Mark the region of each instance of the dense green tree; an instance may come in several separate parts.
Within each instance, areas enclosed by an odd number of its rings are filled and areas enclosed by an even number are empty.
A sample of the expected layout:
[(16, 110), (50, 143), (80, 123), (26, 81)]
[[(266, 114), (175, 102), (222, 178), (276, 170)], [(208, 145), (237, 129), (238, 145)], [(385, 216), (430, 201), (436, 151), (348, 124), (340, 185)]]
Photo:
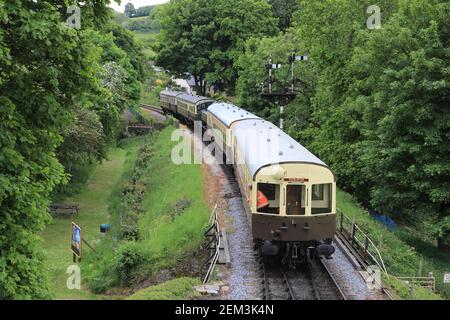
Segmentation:
[(125, 5), (124, 12), (125, 15), (130, 18), (136, 15), (136, 10), (133, 4), (129, 2)]
[[(63, 168), (55, 156), (55, 149), (62, 142), (61, 132), (69, 120), (71, 107), (76, 99), (95, 85), (95, 54), (89, 44), (82, 43), (79, 31), (67, 27), (62, 21), (66, 20), (65, 16), (61, 16), (52, 1), (13, 1), (5, 0), (0, 3), (0, 51), (2, 55), (0, 62), (1, 77), (0, 84), (0, 143), (1, 147), (0, 160), (0, 298), (45, 298), (49, 297), (42, 257), (37, 248), (39, 242), (36, 234), (49, 219), (48, 209), (49, 193), (63, 178)], [(91, 9), (102, 5), (102, 2), (84, 1), (85, 5), (91, 4)], [(86, 22), (90, 21), (86, 14)]]
[[(124, 108), (136, 103), (139, 93), (139, 81), (143, 74), (138, 47), (126, 31), (108, 22), (111, 18), (111, 11), (106, 5), (109, 1), (19, 1), (8, 0), (0, 2), (0, 147), (0, 252), (0, 299), (50, 298), (42, 255), (39, 249), (39, 239), (36, 235), (49, 220), (48, 207), (50, 194), (56, 185), (67, 179), (65, 172), (71, 174), (73, 163), (105, 157), (105, 140), (117, 131), (117, 120)], [(81, 7), (82, 20), (81, 29), (71, 29), (65, 23), (67, 17), (65, 5), (76, 3)], [(110, 61), (115, 61), (126, 74), (123, 85), (111, 85)]]
[(292, 16), (299, 8), (299, 0), (270, 0), (269, 3), (271, 4), (274, 16), (278, 18), (278, 25), (280, 30), (284, 31), (291, 26), (291, 22)]
[[(301, 134), (308, 142), (308, 146), (331, 166), (337, 175), (340, 186), (358, 197), (364, 204), (368, 206), (368, 195), (370, 183), (359, 154), (359, 143), (364, 140), (357, 122), (361, 114), (357, 110), (345, 107), (344, 103), (348, 98), (346, 92), (353, 87), (352, 79), (348, 75), (347, 67), (357, 44), (357, 34), (361, 32), (374, 32), (378, 30), (368, 30), (366, 22), (369, 17), (365, 10), (373, 3), (369, 1), (353, 0), (326, 0), (324, 1), (301, 1), (300, 8), (294, 15), (293, 23), (298, 37), (307, 49), (309, 57), (309, 62), (313, 67), (317, 78), (314, 96), (311, 100), (311, 112), (310, 127)], [(378, 2), (382, 15), (382, 24), (386, 21), (396, 5), (396, 1), (384, 0)]]
[(237, 76), (237, 70), (234, 63), (245, 48), (245, 40), (253, 36), (274, 35), (277, 31), (275, 18), (273, 18), (270, 5), (264, 0), (220, 0), (216, 1), (204, 0), (175, 0), (163, 6), (159, 13), (159, 17), (162, 27), (156, 49), (158, 53), (157, 64), (168, 69), (173, 73), (178, 75), (193, 74), (198, 88), (197, 92), (204, 92), (204, 88), (200, 87), (205, 79), (209, 82), (232, 90)]
[(138, 7), (136, 10), (135, 16), (137, 17), (144, 16), (150, 16), (155, 6), (153, 5), (148, 6)]
[(364, 138), (358, 149), (360, 156), (372, 185), (370, 192), (372, 206), (382, 212), (400, 214), (427, 235), (436, 237), (439, 241), (440, 246), (450, 246), (450, 139), (450, 76), (450, 50), (449, 46), (450, 24), (448, 17), (450, 10), (450, 3), (415, 0), (403, 4), (380, 31), (361, 34), (361, 45), (356, 49), (349, 68), (355, 84), (349, 95), (354, 98), (346, 102), (345, 106), (361, 113), (359, 124)]

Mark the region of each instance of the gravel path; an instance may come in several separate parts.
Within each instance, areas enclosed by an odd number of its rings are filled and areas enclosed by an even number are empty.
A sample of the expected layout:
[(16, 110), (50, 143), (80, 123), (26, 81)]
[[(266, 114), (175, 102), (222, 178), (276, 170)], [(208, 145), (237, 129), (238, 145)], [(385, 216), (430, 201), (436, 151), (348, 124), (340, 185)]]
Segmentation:
[(380, 292), (375, 290), (370, 290), (358, 270), (357, 271), (345, 255), (338, 246), (334, 244), (336, 250), (332, 257), (334, 259), (326, 260), (325, 263), (334, 276), (348, 300), (382, 300), (387, 298)]

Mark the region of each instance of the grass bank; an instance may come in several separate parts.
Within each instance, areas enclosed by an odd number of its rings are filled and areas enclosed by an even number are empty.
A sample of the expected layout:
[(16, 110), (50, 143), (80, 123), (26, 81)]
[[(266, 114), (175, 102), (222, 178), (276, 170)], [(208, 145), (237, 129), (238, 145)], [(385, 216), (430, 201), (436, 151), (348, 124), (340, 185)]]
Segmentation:
[[(102, 238), (99, 229), (99, 224), (109, 222), (110, 218), (108, 208), (112, 192), (121, 179), (124, 173), (134, 160), (141, 139), (131, 139), (120, 148), (115, 148), (110, 151), (107, 161), (104, 161), (94, 169), (93, 173), (86, 184), (82, 187), (80, 193), (72, 197), (61, 200), (65, 203), (77, 203), (80, 208), (79, 214), (72, 219), (82, 228), (84, 238), (94, 245)], [(68, 275), (66, 271), (68, 266), (72, 264), (72, 255), (70, 247), (71, 227), (71, 220), (70, 216), (61, 215), (54, 218), (42, 233), (43, 244), (47, 257), (47, 265), (51, 279), (51, 286), (57, 299), (97, 299), (106, 297), (93, 294), (87, 289), (86, 282), (83, 276), (83, 263), (81, 275), (81, 290), (69, 290), (66, 285)], [(90, 249), (84, 245), (84, 254), (89, 254)]]
[[(129, 179), (123, 181), (120, 194), (119, 203), (112, 204), (113, 230), (99, 247), (98, 253), (90, 257), (88, 274), (91, 289), (97, 292), (132, 288), (158, 271), (178, 265), (188, 256), (196, 251), (203, 238), (203, 231), (209, 217), (210, 211), (204, 200), (203, 194), (201, 169), (199, 165), (175, 165), (171, 159), (172, 148), (180, 142), (170, 140), (174, 126), (168, 126), (163, 130), (149, 138), (140, 149)], [(172, 289), (170, 283), (166, 287), (169, 296)]]
[[(450, 299), (450, 285), (443, 284), (443, 274), (450, 271), (450, 258), (446, 254), (441, 252), (430, 244), (426, 244), (403, 227), (399, 227), (396, 231), (392, 232), (371, 217), (367, 211), (361, 208), (355, 200), (348, 194), (339, 190), (337, 193), (337, 206), (348, 216), (355, 219), (356, 223), (366, 232), (371, 236), (380, 251), (389, 274), (396, 276), (414, 277), (421, 276), (426, 276), (428, 272), (432, 272), (436, 278), (436, 286), (439, 296), (431, 293), (427, 290), (415, 286), (411, 288), (407, 286), (402, 282), (393, 279), (387, 280), (387, 284), (395, 289), (397, 296), (404, 299), (437, 299), (441, 298)], [(419, 272), (421, 261), (422, 259), (422, 275)]]

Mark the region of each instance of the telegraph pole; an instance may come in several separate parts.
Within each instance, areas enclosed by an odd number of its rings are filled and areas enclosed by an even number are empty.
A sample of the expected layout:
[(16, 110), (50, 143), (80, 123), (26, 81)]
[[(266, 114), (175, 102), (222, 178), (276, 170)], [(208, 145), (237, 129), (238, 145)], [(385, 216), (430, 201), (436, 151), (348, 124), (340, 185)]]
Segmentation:
[(286, 80), (282, 88), (278, 92), (273, 92), (273, 85), (274, 79), (273, 74), (273, 70), (282, 68), (282, 64), (274, 64), (271, 56), (269, 57), (268, 64), (265, 66), (268, 70), (268, 92), (264, 92), (264, 83), (261, 84), (261, 92), (260, 96), (268, 100), (274, 104), (278, 104), (280, 109), (280, 129), (284, 130), (283, 129), (284, 125), (284, 107), (296, 97), (296, 93), (294, 91), (295, 84), (294, 71), (294, 67), (295, 61), (306, 61), (308, 56), (296, 56), (295, 50), (293, 50), (288, 60), (289, 65), (289, 69), (291, 76), (291, 84), (289, 89), (286, 85)]

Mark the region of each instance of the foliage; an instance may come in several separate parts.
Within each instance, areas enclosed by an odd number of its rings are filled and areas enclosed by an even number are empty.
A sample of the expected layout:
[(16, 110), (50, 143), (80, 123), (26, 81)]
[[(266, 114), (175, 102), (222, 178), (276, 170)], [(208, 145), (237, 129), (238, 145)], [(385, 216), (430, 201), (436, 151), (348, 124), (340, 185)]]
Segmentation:
[(242, 52), (244, 48), (245, 40), (253, 36), (269, 36), (275, 34), (277, 30), (275, 20), (272, 16), (270, 5), (264, 0), (220, 0), (212, 2), (205, 0), (174, 0), (163, 6), (158, 14), (162, 27), (156, 47), (157, 55), (156, 64), (170, 70), (174, 75), (183, 76), (188, 72), (194, 76), (198, 92), (205, 93), (205, 88), (202, 84), (204, 80), (211, 84), (232, 90), (237, 76), (237, 71), (234, 63)]
[[(2, 55), (0, 62), (1, 139), (2, 153), (0, 157), (0, 203), (2, 219), (0, 219), (0, 248), (2, 252), (0, 260), (0, 298), (50, 298), (41, 254), (38, 249), (39, 241), (35, 235), (50, 219), (48, 212), (49, 197), (56, 185), (67, 180), (64, 170), (71, 175), (80, 171), (73, 164), (76, 159), (88, 161), (105, 157), (105, 140), (110, 142), (119, 124), (117, 120), (122, 108), (132, 101), (138, 101), (140, 85), (139, 50), (118, 27), (108, 28), (111, 12), (107, 5), (110, 1), (70, 1), (81, 8), (82, 28), (78, 30), (69, 28), (64, 22), (67, 18), (66, 7), (55, 1), (17, 1), (8, 0), (0, 2), (0, 51)], [(103, 66), (110, 57), (119, 58), (118, 63), (128, 72), (127, 85), (123, 92), (115, 92), (101, 85), (100, 76)], [(79, 140), (80, 133), (88, 140)], [(84, 165), (78, 162), (76, 166), (80, 169)], [(118, 53), (123, 46), (124, 55)], [(63, 168), (59, 160), (68, 168)]]
[(199, 285), (200, 283), (199, 279), (184, 277), (176, 278), (162, 283), (139, 290), (127, 298), (129, 300), (186, 300), (192, 298), (195, 294), (193, 287), (195, 285)]
[(136, 15), (136, 10), (133, 4), (129, 2), (129, 3), (126, 4), (124, 9), (124, 13), (128, 18), (132, 17)]
[[(450, 173), (447, 159), (450, 159), (449, 129), (450, 123), (448, 66), (450, 53), (448, 45), (450, 25), (447, 18), (450, 8), (447, 1), (378, 1), (382, 17), (381, 29), (369, 30), (365, 24), (370, 15), (365, 13), (371, 2), (356, 0), (327, 0), (323, 1), (301, 1), (299, 10), (294, 13), (292, 26), (284, 35), (265, 39), (252, 39), (247, 41), (246, 52), (238, 59), (239, 77), (237, 84), (238, 100), (244, 105), (273, 121), (278, 118), (277, 110), (271, 109), (258, 96), (258, 82), (267, 82), (263, 65), (270, 53), (281, 63), (285, 62), (293, 43), (297, 44), (297, 52), (309, 55), (309, 61), (296, 65), (296, 75), (300, 78), (299, 95), (287, 108), (286, 130), (324, 160), (336, 174), (339, 185), (345, 190), (354, 194), (363, 205), (413, 225), (425, 235), (436, 239), (441, 247), (450, 244)], [(275, 69), (274, 74), (283, 80), (284, 71)]]
[(283, 31), (291, 26), (291, 22), (292, 16), (299, 8), (299, 0), (270, 0), (269, 3), (271, 4), (274, 16), (278, 18), (279, 22), (278, 23), (279, 29)]
[[(262, 116), (277, 124), (279, 116), (278, 108), (275, 108), (266, 101), (258, 96), (261, 91), (261, 83), (267, 84), (268, 78), (267, 69), (263, 66), (268, 63), (268, 59), (271, 55), (274, 63), (281, 63), (283, 67), (274, 71), (273, 76), (276, 80), (273, 84), (273, 91), (281, 91), (283, 87), (290, 86), (291, 75), (288, 64), (288, 58), (294, 48), (300, 53), (305, 51), (296, 35), (292, 30), (274, 37), (258, 39), (254, 38), (250, 39), (247, 43), (245, 53), (240, 56), (235, 65), (239, 68), (238, 74), (239, 76), (236, 86), (236, 90), (238, 97), (238, 103), (245, 108)], [(314, 94), (315, 84), (315, 75), (309, 65), (296, 62), (294, 69), (294, 74), (295, 78), (302, 79), (295, 85), (302, 91), (295, 100), (286, 108), (285, 121), (290, 135), (303, 141), (303, 137), (299, 136), (300, 132), (308, 127), (310, 118), (310, 112), (311, 98)], [(267, 86), (266, 84), (264, 90), (267, 91)]]
[(138, 154), (133, 170), (128, 180), (124, 184), (122, 192), (122, 200), (118, 208), (120, 219), (120, 227), (119, 236), (121, 239), (132, 240), (137, 240), (139, 236), (138, 225), (137, 225), (139, 218), (143, 211), (142, 204), (146, 189), (146, 184), (142, 179), (145, 175), (153, 154), (151, 145), (147, 143), (140, 148)]
[(70, 181), (68, 185), (59, 184), (56, 188), (53, 198), (57, 198), (63, 195), (70, 195), (74, 192), (79, 191), (80, 186), (86, 181), (92, 171), (95, 162), (105, 158), (106, 154), (106, 147), (105, 138), (102, 125), (98, 116), (94, 111), (82, 107), (74, 110), (75, 121), (70, 123), (67, 127), (63, 129), (63, 143), (58, 147), (57, 152), (58, 159), (64, 167), (65, 171), (69, 176)]
[(150, 16), (152, 12), (155, 7), (155, 5), (149, 5), (151, 6), (146, 6), (138, 7), (136, 10), (135, 17), (146, 16)]
[[(95, 84), (94, 69), (91, 62), (95, 55), (88, 44), (81, 42), (81, 35), (61, 23), (61, 15), (49, 1), (7, 1), (0, 2), (0, 25), (1, 33), (0, 50), (2, 57), (0, 62), (1, 78), (0, 84), (1, 118), (0, 193), (1, 218), (0, 223), (0, 299), (49, 298), (45, 270), (42, 265), (42, 257), (37, 248), (39, 241), (35, 234), (49, 221), (48, 206), (49, 193), (63, 178), (63, 168), (55, 156), (55, 150), (62, 140), (60, 134), (68, 121), (70, 109), (75, 99)], [(84, 1), (91, 9), (99, 12), (99, 20), (104, 20), (102, 2)], [(91, 22), (89, 15), (86, 11), (86, 25)]]

